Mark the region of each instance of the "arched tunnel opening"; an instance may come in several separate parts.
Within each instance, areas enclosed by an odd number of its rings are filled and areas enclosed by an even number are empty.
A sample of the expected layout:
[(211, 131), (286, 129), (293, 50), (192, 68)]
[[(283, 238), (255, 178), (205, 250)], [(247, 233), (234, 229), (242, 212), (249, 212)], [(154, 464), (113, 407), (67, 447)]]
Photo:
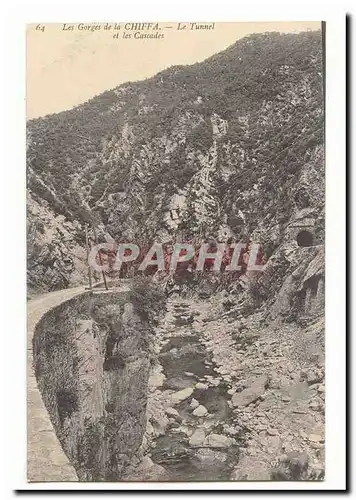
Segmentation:
[(303, 247), (308, 247), (313, 246), (314, 242), (312, 233), (306, 230), (303, 230), (299, 232), (297, 236), (297, 242), (298, 246)]

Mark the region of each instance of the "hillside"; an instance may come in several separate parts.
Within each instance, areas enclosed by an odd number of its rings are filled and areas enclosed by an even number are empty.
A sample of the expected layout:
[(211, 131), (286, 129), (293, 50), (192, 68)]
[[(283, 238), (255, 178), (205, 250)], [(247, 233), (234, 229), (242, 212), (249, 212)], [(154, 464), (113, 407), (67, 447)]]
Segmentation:
[[(28, 186), (30, 197), (40, 204), (47, 202), (48, 209), (74, 223), (101, 221), (113, 237), (136, 238), (160, 237), (165, 241), (179, 232), (185, 236), (209, 232), (215, 236), (230, 234), (237, 238), (249, 237), (263, 220), (263, 232), (276, 223), (281, 230), (297, 210), (314, 206), (305, 189), (296, 190), (296, 179), (322, 175), (321, 145), (323, 138), (321, 32), (309, 32), (292, 35), (269, 33), (243, 38), (225, 51), (201, 63), (185, 67), (172, 67), (145, 81), (126, 84), (98, 96), (74, 109), (28, 122)], [(73, 236), (83, 243), (83, 229), (81, 225)], [(322, 232), (322, 221), (316, 231)]]

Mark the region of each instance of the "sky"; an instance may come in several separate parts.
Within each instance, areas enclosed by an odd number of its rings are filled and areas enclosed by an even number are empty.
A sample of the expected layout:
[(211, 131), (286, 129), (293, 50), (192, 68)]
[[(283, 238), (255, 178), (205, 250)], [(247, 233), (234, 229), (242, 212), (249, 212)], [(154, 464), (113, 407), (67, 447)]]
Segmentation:
[[(121, 29), (117, 32), (111, 22), (111, 30), (104, 30), (105, 23), (100, 23), (100, 30), (88, 31), (79, 29), (79, 23), (66, 25), (64, 30), (62, 24), (32, 24), (27, 26), (26, 89), (27, 120), (70, 109), (94, 96), (128, 81), (136, 81), (150, 77), (170, 66), (190, 64), (201, 61), (226, 48), (239, 39), (249, 34), (269, 31), (288, 32), (296, 32), (320, 29), (321, 23), (315, 22), (221, 23), (214, 23), (214, 29), (191, 29), (190, 23), (181, 23), (180, 27), (186, 25), (186, 29), (179, 29), (176, 22), (159, 23), (159, 30), (140, 31), (140, 33), (164, 34), (164, 39), (133, 39), (136, 29), (125, 29), (125, 23), (120, 23)], [(124, 32), (132, 37), (123, 38)], [(119, 33), (119, 39), (113, 37), (115, 33)]]

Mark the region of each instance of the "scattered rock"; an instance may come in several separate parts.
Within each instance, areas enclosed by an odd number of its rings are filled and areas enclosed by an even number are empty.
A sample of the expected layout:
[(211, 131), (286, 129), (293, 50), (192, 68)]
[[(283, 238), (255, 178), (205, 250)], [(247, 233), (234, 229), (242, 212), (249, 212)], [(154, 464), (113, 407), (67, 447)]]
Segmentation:
[(298, 404), (292, 411), (293, 413), (298, 414), (305, 414), (307, 413), (307, 409), (304, 405), (300, 405)]
[(275, 480), (299, 480), (306, 479), (305, 477), (308, 467), (308, 457), (306, 453), (300, 454), (291, 452), (287, 456), (283, 456), (278, 459), (279, 465), (272, 471), (270, 479)]
[(189, 427), (185, 425), (182, 425), (177, 428), (177, 429), (179, 433), (182, 433), (188, 436), (189, 437), (193, 434), (193, 430)]
[(226, 462), (227, 458), (227, 454), (224, 452), (215, 450), (208, 448), (201, 448), (197, 450), (196, 454), (196, 458), (201, 461), (204, 465), (208, 465), (212, 467), (216, 467), (216, 466), (219, 462), (222, 463)]
[(308, 438), (310, 442), (311, 441), (317, 443), (324, 442), (324, 438), (320, 435), (316, 434), (310, 434)]
[(270, 475), (268, 471), (266, 470), (245, 472), (240, 470), (241, 469), (235, 469), (231, 475), (229, 480), (236, 481), (266, 481), (270, 480)]
[(232, 426), (225, 424), (223, 427), (224, 432), (228, 435), (230, 436), (234, 436), (238, 434), (239, 430), (236, 428)]
[(302, 371), (301, 374), (301, 380), (304, 380), (310, 385), (321, 382), (323, 378), (323, 375), (321, 371), (317, 370), (309, 370), (307, 371)]
[(261, 376), (256, 379), (251, 385), (251, 386), (233, 395), (231, 400), (233, 407), (244, 407), (256, 401), (262, 397), (265, 391), (268, 384), (268, 380), (266, 376)]
[(189, 444), (192, 446), (198, 446), (202, 445), (205, 439), (205, 434), (204, 430), (200, 429), (197, 429), (192, 435), (189, 440)]
[(208, 410), (202, 405), (200, 405), (196, 408), (195, 408), (193, 412), (192, 412), (194, 416), (201, 417), (207, 414), (208, 412)]
[(207, 390), (209, 388), (208, 385), (200, 382), (198, 382), (195, 386), (196, 389), (205, 390)]
[(163, 373), (152, 373), (150, 376), (149, 383), (149, 387), (152, 391), (153, 390), (163, 385), (164, 382), (166, 377), (165, 376)]
[(190, 403), (190, 407), (193, 409), (197, 408), (200, 404), (195, 398), (192, 398), (191, 402)]
[(204, 444), (204, 446), (206, 446), (214, 448), (226, 448), (232, 445), (233, 441), (232, 438), (230, 438), (220, 434), (211, 434), (205, 439)]
[(187, 388), (180, 391), (176, 392), (172, 394), (171, 399), (173, 405), (177, 404), (183, 401), (189, 397), (193, 393), (193, 389), (191, 388)]
[(178, 412), (178, 411), (173, 408), (169, 407), (170, 408), (166, 408), (166, 411), (165, 409), (167, 415), (177, 421), (180, 422), (182, 421), (182, 418)]
[(267, 430), (267, 426), (263, 424), (258, 424), (255, 428), (258, 432), (265, 431)]
[[(186, 365), (185, 377), (194, 377), (191, 383), (185, 378), (180, 378), (193, 387), (174, 387), (171, 406), (189, 398), (185, 405), (196, 419), (187, 416), (188, 421), (182, 425), (182, 418), (176, 409), (168, 407), (165, 415), (176, 421), (167, 428), (174, 433), (173, 439), (195, 448), (193, 456), (202, 461), (203, 469), (209, 462), (215, 471), (216, 462), (229, 460), (229, 465), (239, 465), (230, 478), (234, 480), (271, 480), (274, 469), (277, 479), (309, 479), (309, 474), (300, 452), (304, 451), (311, 462), (322, 461), (321, 455), (324, 445), (321, 409), (323, 405), (324, 388), (322, 364), (314, 364), (305, 356), (303, 351), (292, 353), (291, 339), (296, 337), (297, 328), (286, 324), (281, 331), (279, 326), (273, 331), (264, 331), (261, 324), (249, 322), (246, 339), (240, 332), (235, 343), (231, 336), (236, 327), (227, 326), (227, 321), (216, 316), (208, 325), (193, 326), (191, 330), (199, 339), (209, 358), (201, 361), (206, 374), (191, 366)], [(211, 405), (217, 395), (217, 416)], [(241, 450), (233, 460), (236, 442)], [(286, 454), (279, 462), (275, 459), (282, 452)], [(180, 336), (189, 336), (183, 326)], [(168, 388), (171, 375), (163, 387)], [(162, 391), (166, 399), (171, 392)], [(200, 318), (209, 311), (208, 305)], [(314, 475), (322, 475), (322, 469)], [(255, 335), (256, 325), (259, 330)]]
[(315, 411), (318, 411), (320, 409), (320, 405), (318, 401), (311, 401), (309, 404), (309, 408)]

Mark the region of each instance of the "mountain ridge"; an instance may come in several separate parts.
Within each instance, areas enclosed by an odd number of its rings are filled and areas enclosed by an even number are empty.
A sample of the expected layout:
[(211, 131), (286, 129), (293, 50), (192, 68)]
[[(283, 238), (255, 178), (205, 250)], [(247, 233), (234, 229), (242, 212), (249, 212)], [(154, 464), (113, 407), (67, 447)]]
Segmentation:
[[(322, 174), (323, 111), (322, 82), (322, 45), (321, 32), (303, 32), (298, 34), (281, 34), (271, 33), (252, 35), (239, 40), (225, 50), (193, 65), (171, 67), (146, 80), (125, 83), (71, 110), (28, 122), (28, 183), (30, 204), (33, 199), (80, 228), (74, 231), (74, 237), (84, 244), (84, 223), (99, 225), (100, 238), (107, 233), (113, 238), (140, 239), (159, 238), (166, 241), (179, 237), (206, 236), (211, 233), (217, 238), (246, 239), (255, 235), (265, 243), (271, 239), (267, 232), (276, 225), (284, 233), (284, 227), (298, 210), (310, 205), (310, 195), (295, 185), (308, 164), (318, 179)], [(317, 207), (318, 238), (323, 239), (322, 206)], [(296, 190), (297, 201), (287, 193)], [(263, 221), (265, 229), (258, 228)]]

